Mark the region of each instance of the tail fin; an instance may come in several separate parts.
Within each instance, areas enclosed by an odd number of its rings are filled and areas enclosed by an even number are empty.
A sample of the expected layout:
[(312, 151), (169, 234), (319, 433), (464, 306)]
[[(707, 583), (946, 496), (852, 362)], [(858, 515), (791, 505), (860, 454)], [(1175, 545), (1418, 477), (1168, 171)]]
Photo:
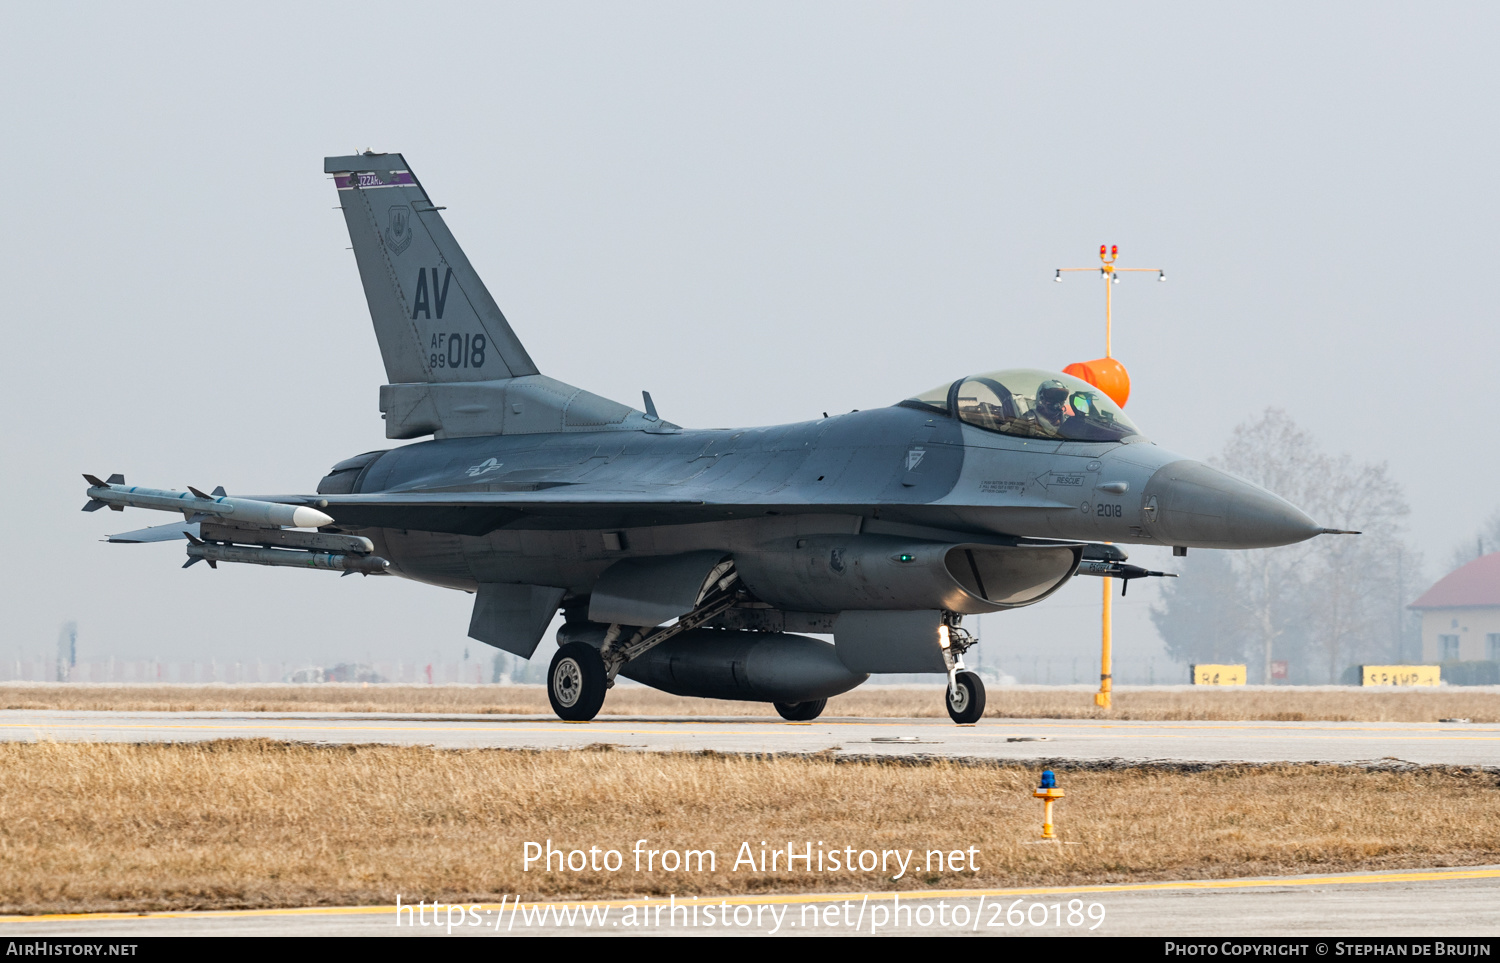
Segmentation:
[(537, 374), (537, 369), (421, 186), (400, 154), (366, 154), (325, 158), (325, 172), (333, 174), (390, 384), (492, 381)]

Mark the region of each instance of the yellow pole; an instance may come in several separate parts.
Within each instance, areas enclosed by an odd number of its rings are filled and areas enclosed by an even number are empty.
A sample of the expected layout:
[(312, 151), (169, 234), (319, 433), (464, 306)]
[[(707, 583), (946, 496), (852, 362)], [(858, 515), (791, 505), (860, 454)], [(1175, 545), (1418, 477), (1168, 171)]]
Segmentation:
[[(1094, 697), (1095, 705), (1107, 709), (1111, 707), (1112, 673), (1112, 579), (1107, 577), (1103, 580), (1102, 639), (1100, 688)], [(1099, 252), (1101, 263), (1101, 274), (1106, 283), (1106, 358), (1112, 358), (1112, 285), (1117, 279), (1118, 272), (1154, 272), (1159, 275), (1158, 280), (1165, 281), (1164, 268), (1117, 268), (1118, 246), (1101, 245)], [(1054, 280), (1061, 282), (1063, 273), (1079, 271), (1093, 271), (1093, 268), (1057, 268)]]
[[(1100, 687), (1094, 698), (1096, 706), (1107, 709), (1112, 708), (1112, 578), (1104, 577), (1103, 581), (1102, 606), (1102, 630)], [(1112, 305), (1113, 261), (1106, 261), (1104, 266), (1106, 287), (1106, 358), (1112, 358)], [(1104, 250), (1101, 245), (1101, 260), (1104, 260)]]
[(1102, 644), (1100, 688), (1094, 697), (1095, 705), (1106, 709), (1111, 708), (1112, 674), (1112, 579), (1107, 577), (1103, 580), (1102, 632)]
[[(1106, 263), (1105, 268), (1106, 292), (1106, 345), (1105, 358), (1112, 358), (1112, 295), (1113, 267), (1112, 263)], [(1101, 259), (1103, 254), (1101, 249)]]
[(1044, 789), (1040, 788), (1033, 792), (1033, 797), (1042, 799), (1044, 806), (1044, 820), (1041, 838), (1045, 840), (1053, 840), (1057, 839), (1053, 817), (1053, 808), (1055, 801), (1065, 795), (1064, 791), (1058, 788), (1048, 788)]

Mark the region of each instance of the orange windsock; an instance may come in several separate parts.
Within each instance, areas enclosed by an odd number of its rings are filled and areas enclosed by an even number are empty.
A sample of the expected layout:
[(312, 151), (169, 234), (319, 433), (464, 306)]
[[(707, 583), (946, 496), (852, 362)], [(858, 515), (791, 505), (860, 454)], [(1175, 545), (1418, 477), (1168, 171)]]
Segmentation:
[(1115, 358), (1102, 358), (1085, 362), (1072, 364), (1063, 369), (1064, 373), (1082, 380), (1096, 387), (1123, 408), (1127, 402), (1130, 392), (1130, 383), (1128, 374), (1124, 366)]

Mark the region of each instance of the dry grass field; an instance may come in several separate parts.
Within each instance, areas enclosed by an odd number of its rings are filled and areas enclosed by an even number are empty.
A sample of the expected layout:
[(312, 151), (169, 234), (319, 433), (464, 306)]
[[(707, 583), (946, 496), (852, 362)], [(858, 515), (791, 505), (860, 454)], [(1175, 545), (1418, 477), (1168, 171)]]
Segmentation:
[[(977, 887), (1296, 873), (1494, 862), (1500, 847), (1500, 794), (1494, 773), (1466, 770), (1372, 771), (1326, 766), (1225, 767), (1196, 773), (1144, 768), (1104, 772), (1058, 770), (1067, 797), (1058, 806), (1058, 829), (1073, 845), (1036, 844), (1041, 806), (1029, 795), (1038, 773), (1015, 766), (889, 765), (828, 759), (641, 754), (604, 750), (530, 752), (366, 746), (318, 747), (253, 740), (180, 745), (0, 743), (0, 912), (379, 904), (402, 900), (497, 901), (504, 893), (530, 898)], [(748, 842), (758, 857), (762, 842), (773, 847), (915, 851), (917, 870), (892, 883), (889, 871), (813, 872), (733, 867), (741, 843)], [(524, 843), (549, 840), (558, 848), (620, 852), (620, 871), (523, 871)], [(713, 870), (635, 872), (632, 851), (641, 838), (648, 850), (714, 850)], [(977, 872), (926, 869), (926, 851), (971, 849)]]
[[(1434, 722), (1442, 718), (1467, 718), (1474, 722), (1500, 722), (1500, 691), (1456, 687), (1400, 691), (1341, 688), (1254, 687), (1241, 690), (1176, 687), (1146, 687), (1117, 689), (1111, 711), (1096, 709), (1090, 693), (1074, 687), (990, 687), (986, 716), (1000, 718), (1102, 718), (1138, 720)], [(0, 708), (21, 709), (296, 712), (300, 711), (551, 714), (545, 692), (540, 686), (352, 684), (267, 685), (0, 684)], [(927, 686), (866, 686), (831, 700), (824, 716), (869, 717), (944, 717), (941, 681)], [(681, 698), (642, 687), (619, 687), (609, 694), (602, 715), (692, 716), (697, 715), (776, 715), (769, 704)]]

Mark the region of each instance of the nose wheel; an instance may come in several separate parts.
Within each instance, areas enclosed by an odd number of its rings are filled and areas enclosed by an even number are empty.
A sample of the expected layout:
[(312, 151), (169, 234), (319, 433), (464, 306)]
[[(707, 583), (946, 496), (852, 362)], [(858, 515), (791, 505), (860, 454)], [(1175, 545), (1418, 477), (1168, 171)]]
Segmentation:
[(606, 671), (599, 650), (583, 642), (575, 641), (564, 644), (553, 657), (548, 671), (547, 682), (549, 700), (556, 715), (566, 721), (585, 721), (593, 719), (602, 708), (607, 688)]
[(986, 701), (986, 696), (983, 682), (977, 674), (967, 671), (958, 671), (947, 691), (946, 704), (948, 712), (953, 721), (958, 724), (971, 724), (977, 722), (983, 714)]

